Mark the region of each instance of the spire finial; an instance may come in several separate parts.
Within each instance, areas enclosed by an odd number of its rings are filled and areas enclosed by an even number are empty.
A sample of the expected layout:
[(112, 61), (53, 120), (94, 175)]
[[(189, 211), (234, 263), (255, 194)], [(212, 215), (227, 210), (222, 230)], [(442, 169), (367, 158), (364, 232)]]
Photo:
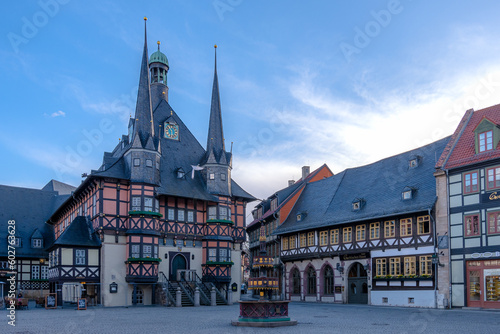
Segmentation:
[(160, 46), (161, 42), (159, 41), (157, 41), (158, 49), (159, 52), (160, 50)]
[(145, 21), (149, 20), (148, 19), (145, 15), (144, 20)]

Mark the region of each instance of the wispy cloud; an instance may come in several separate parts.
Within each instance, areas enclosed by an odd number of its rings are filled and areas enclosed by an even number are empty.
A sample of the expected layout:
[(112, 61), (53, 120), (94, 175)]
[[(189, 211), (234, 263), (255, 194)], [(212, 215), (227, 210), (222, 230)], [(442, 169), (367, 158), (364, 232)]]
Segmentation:
[(56, 112), (55, 112), (50, 115), (50, 117), (65, 117), (66, 115), (66, 113), (60, 110)]

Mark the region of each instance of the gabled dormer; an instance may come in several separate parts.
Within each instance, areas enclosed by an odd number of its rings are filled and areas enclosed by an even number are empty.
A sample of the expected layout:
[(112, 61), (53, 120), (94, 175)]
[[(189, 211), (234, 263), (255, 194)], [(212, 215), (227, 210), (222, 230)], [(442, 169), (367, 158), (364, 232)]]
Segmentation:
[(474, 130), (475, 146), (475, 153), (477, 154), (485, 152), (494, 150), (497, 146), (500, 139), (500, 131), (499, 126), (487, 118), (485, 116), (479, 123)]
[(39, 230), (37, 229), (35, 229), (35, 230), (31, 236), (31, 248), (44, 248), (43, 237), (43, 236)]

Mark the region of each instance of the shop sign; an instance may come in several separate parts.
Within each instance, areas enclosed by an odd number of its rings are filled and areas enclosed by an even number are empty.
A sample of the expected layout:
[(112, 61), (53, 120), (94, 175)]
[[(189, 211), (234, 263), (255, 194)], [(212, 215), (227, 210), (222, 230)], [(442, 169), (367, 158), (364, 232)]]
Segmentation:
[(486, 193), (482, 194), (482, 201), (483, 203), (487, 203), (493, 201), (500, 201), (500, 191), (496, 191), (491, 193)]
[(475, 259), (479, 258), (483, 258), (498, 257), (500, 256), (500, 251), (495, 251), (497, 252), (491, 252), (477, 253), (473, 253), (471, 254), (471, 258)]
[(364, 259), (370, 258), (370, 253), (368, 252), (361, 252), (363, 253), (349, 254), (340, 254), (340, 260), (343, 261), (355, 260)]

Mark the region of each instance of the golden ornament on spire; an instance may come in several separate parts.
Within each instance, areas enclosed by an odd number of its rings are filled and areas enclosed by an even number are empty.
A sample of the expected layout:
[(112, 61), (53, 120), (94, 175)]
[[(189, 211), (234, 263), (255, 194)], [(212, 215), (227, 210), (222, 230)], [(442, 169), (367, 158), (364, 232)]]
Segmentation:
[(216, 43), (214, 46), (215, 50), (217, 47)]
[(144, 17), (144, 20), (147, 21), (148, 20), (147, 17)]

